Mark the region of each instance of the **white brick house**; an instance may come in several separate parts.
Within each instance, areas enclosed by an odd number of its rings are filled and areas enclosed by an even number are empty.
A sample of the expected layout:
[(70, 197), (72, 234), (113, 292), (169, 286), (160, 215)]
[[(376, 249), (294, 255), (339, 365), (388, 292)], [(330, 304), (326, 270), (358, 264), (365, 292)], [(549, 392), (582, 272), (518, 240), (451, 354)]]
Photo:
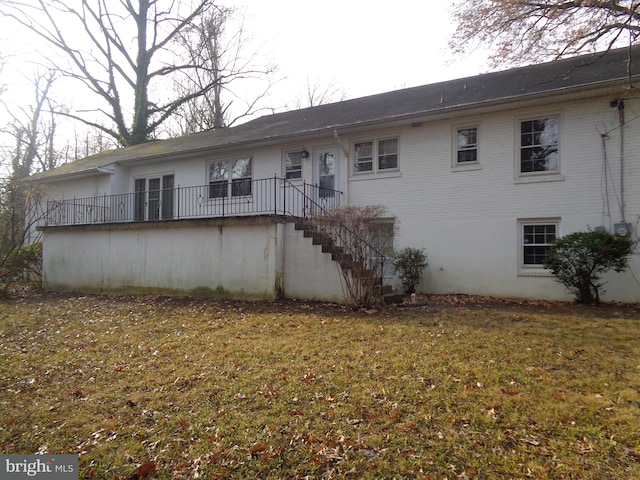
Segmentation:
[[(471, 77), (262, 117), (242, 125), (98, 154), (31, 177), (45, 189), (50, 212), (42, 224), (44, 287), (55, 290), (196, 293), (257, 298), (289, 297), (340, 301), (344, 299), (336, 262), (296, 229), (292, 219), (332, 204), (384, 205), (395, 231), (394, 246), (425, 248), (429, 262), (418, 291), (432, 293), (460, 293), (550, 299), (571, 298), (541, 265), (547, 243), (557, 236), (589, 228), (622, 229), (637, 240), (640, 211), (640, 65), (628, 58), (640, 58), (640, 46), (610, 52)], [(640, 302), (640, 259), (635, 255), (628, 273), (609, 275), (603, 300)]]

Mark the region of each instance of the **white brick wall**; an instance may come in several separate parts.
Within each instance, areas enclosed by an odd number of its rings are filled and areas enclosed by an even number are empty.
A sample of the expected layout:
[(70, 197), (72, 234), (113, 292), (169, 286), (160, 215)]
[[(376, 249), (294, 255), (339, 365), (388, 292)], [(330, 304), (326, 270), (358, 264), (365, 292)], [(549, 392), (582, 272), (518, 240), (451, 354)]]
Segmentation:
[[(312, 157), (303, 161), (303, 180), (314, 184), (313, 154), (320, 146), (340, 146), (339, 188), (344, 191), (343, 202), (384, 205), (398, 220), (397, 248), (409, 246), (425, 248), (429, 264), (419, 288), (422, 292), (479, 294), (552, 299), (571, 299), (549, 275), (523, 275), (519, 268), (519, 219), (559, 218), (559, 234), (603, 226), (610, 230), (620, 219), (620, 137), (618, 110), (610, 106), (611, 97), (604, 96), (585, 100), (544, 105), (539, 103), (528, 108), (426, 122), (420, 125), (353, 133), (340, 131), (337, 139), (331, 133), (321, 138), (293, 140), (283, 145), (246, 149), (237, 153), (254, 157), (253, 178), (284, 176), (282, 154), (289, 149), (307, 149)], [(134, 177), (175, 171), (176, 186), (206, 185), (208, 161), (229, 156), (224, 154), (122, 168), (113, 185), (106, 183), (107, 176), (56, 184), (51, 190), (51, 198), (67, 198), (114, 193), (119, 189), (133, 191)], [(519, 120), (559, 114), (560, 120), (560, 175), (553, 181), (520, 182), (518, 176)], [(634, 238), (638, 240), (640, 217), (640, 100), (628, 99), (625, 103), (624, 153), (625, 171), (625, 219), (634, 226)], [(399, 171), (385, 173), (353, 175), (351, 154), (354, 141), (399, 136)], [(479, 127), (479, 166), (471, 170), (452, 168), (454, 128), (473, 125)], [(635, 255), (630, 273), (611, 275), (604, 300), (640, 301), (640, 258)], [(605, 179), (603, 140), (604, 132), (608, 167)]]
[[(560, 234), (602, 226), (608, 229), (621, 220), (616, 194), (620, 194), (620, 133), (617, 109), (609, 107), (609, 96), (584, 101), (538, 107), (424, 124), (419, 127), (408, 127), (400, 132), (400, 176), (395, 178), (353, 177), (349, 184), (350, 201), (359, 204), (383, 204), (399, 221), (397, 247), (411, 246), (425, 248), (429, 258), (429, 266), (419, 288), (424, 292), (485, 294), (536, 298), (569, 299), (563, 288), (549, 276), (525, 276), (518, 273), (518, 219), (560, 217)], [(560, 118), (560, 166), (562, 181), (519, 183), (516, 159), (518, 154), (519, 119), (558, 114)], [(640, 100), (627, 100), (625, 107), (627, 120), (625, 131), (625, 182), (626, 220), (636, 224), (640, 211), (640, 118), (634, 118), (640, 111)], [(479, 125), (479, 170), (460, 171), (452, 168), (452, 138), (455, 126)], [(612, 274), (607, 288), (606, 300), (640, 301), (640, 263), (636, 255), (632, 263), (632, 274)], [(602, 132), (610, 131), (606, 141), (608, 164), (608, 192), (604, 190)], [(607, 193), (609, 209), (602, 197)]]

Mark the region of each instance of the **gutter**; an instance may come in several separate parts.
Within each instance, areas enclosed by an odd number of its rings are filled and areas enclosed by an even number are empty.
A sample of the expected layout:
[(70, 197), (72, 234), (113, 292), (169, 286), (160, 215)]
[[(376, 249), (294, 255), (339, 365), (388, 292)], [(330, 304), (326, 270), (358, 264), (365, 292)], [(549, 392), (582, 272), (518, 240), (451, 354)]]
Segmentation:
[[(28, 177), (24, 181), (37, 184), (40, 183), (48, 183), (52, 181), (65, 180), (65, 181), (71, 178), (80, 178), (98, 175), (111, 175), (115, 173), (116, 163), (112, 163), (104, 166), (91, 167), (86, 169), (68, 172), (62, 172), (55, 174), (51, 173), (51, 174), (36, 178)], [(44, 173), (48, 172), (40, 172), (40, 174)]]

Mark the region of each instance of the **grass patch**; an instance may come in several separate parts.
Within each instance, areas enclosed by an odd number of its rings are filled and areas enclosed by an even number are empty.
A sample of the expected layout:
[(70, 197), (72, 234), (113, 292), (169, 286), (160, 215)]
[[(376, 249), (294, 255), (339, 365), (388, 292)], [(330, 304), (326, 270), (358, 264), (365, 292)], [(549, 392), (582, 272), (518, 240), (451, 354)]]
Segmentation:
[(335, 307), (297, 302), (242, 302), (151, 297), (44, 297), (37, 299), (0, 302), (0, 443), (3, 453), (78, 453), (81, 479), (121, 478), (152, 458), (159, 468), (153, 479), (226, 478), (572, 478), (640, 478), (640, 323), (636, 319), (482, 309), (431, 307), (382, 310), (371, 315)]

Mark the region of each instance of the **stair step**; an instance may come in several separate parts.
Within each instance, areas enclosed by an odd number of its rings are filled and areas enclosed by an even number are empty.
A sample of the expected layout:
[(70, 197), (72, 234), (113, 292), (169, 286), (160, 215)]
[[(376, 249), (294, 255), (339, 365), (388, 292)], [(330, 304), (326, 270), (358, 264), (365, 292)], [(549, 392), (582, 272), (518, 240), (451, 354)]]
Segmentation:
[(313, 238), (312, 243), (314, 245), (319, 245), (325, 247), (331, 246), (333, 245), (333, 241), (329, 239), (321, 237), (311, 237)]
[(333, 244), (329, 244), (331, 245), (322, 245), (322, 252), (325, 253), (330, 253), (333, 255), (339, 255), (344, 253), (344, 248)]
[(394, 292), (395, 293), (391, 293), (383, 294), (382, 296), (384, 304), (400, 304), (404, 302), (404, 295), (400, 293)]
[(350, 263), (354, 260), (351, 254), (339, 253), (332, 253), (332, 260), (341, 263), (341, 264), (346, 263)]
[(307, 222), (302, 220), (297, 220), (299, 221), (295, 221), (294, 228), (296, 230), (310, 230), (310, 228), (311, 228)]

